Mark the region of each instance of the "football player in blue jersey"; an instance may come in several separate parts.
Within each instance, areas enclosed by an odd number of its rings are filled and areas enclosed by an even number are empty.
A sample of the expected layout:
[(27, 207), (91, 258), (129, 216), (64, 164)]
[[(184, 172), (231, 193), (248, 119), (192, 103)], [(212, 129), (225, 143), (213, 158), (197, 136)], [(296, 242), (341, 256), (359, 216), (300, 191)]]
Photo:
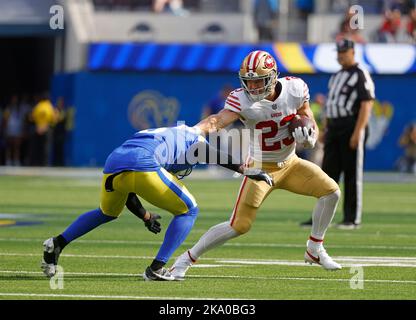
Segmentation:
[[(201, 131), (198, 125), (193, 127), (182, 125), (176, 127), (151, 129), (138, 132), (109, 155), (104, 166), (99, 208), (85, 213), (80, 216), (62, 233), (57, 236), (45, 240), (41, 267), (46, 277), (51, 277), (56, 274), (58, 259), (63, 249), (71, 242), (101, 225), (117, 218), (125, 206), (134, 214), (142, 220), (150, 232), (157, 233), (162, 230), (159, 222), (160, 216), (147, 211), (140, 202), (139, 197), (160, 208), (168, 211), (174, 215), (168, 227), (162, 244), (153, 262), (146, 269), (143, 275), (145, 280), (176, 280), (164, 266), (177, 248), (182, 244), (194, 225), (199, 209), (194, 198), (177, 176), (189, 174), (197, 163), (212, 163), (209, 160), (214, 158), (214, 163), (240, 173), (248, 177), (272, 185), (272, 178), (260, 169), (248, 168), (240, 164), (235, 164), (231, 156), (211, 147), (205, 138), (201, 135)], [(226, 163), (222, 164), (220, 159), (227, 159)]]

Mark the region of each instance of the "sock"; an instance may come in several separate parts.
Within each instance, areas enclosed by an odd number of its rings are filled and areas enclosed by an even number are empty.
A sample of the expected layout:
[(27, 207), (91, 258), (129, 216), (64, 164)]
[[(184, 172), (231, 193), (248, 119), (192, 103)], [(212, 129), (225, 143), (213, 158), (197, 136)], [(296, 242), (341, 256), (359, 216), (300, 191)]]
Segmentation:
[(56, 239), (58, 245), (61, 249), (61, 251), (63, 250), (68, 243), (64, 237), (61, 234), (57, 236)]
[(315, 238), (311, 236), (310, 236), (308, 241), (307, 242), (307, 247), (313, 251), (317, 251), (322, 245), (323, 244), (323, 240), (320, 240)]
[(164, 240), (155, 259), (156, 261), (167, 263), (169, 259), (175, 251), (184, 241), (191, 230), (197, 217), (199, 210), (198, 206), (190, 209), (187, 213), (175, 216), (170, 223), (168, 228), (166, 232)]
[(326, 232), (334, 216), (340, 196), (340, 189), (330, 194), (322, 197), (318, 201), (314, 209), (312, 217), (312, 226), (311, 237), (318, 240), (323, 240)]
[(150, 268), (154, 271), (156, 271), (163, 267), (166, 263), (165, 262), (154, 259), (151, 265), (150, 264)]
[(78, 217), (61, 235), (63, 237), (67, 244), (76, 239), (80, 237), (104, 223), (105, 223), (113, 220), (117, 218), (108, 216), (103, 213), (100, 208), (87, 212)]
[(240, 235), (239, 233), (234, 230), (231, 226), (229, 221), (218, 224), (210, 228), (199, 240), (189, 251), (190, 256), (195, 260), (196, 260), (204, 253), (209, 250), (219, 246), (223, 244), (228, 240), (236, 237)]

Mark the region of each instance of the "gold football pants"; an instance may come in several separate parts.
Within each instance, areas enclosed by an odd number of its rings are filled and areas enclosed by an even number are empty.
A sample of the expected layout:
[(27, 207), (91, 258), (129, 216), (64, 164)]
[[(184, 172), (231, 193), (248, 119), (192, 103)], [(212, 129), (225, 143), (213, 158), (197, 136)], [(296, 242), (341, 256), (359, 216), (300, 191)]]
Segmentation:
[(263, 181), (256, 181), (245, 177), (242, 182), (230, 222), (232, 227), (238, 232), (242, 234), (248, 232), (256, 217), (257, 210), (270, 193), (276, 189), (282, 189), (299, 194), (318, 198), (332, 193), (339, 189), (338, 184), (325, 173), (320, 167), (309, 161), (303, 160), (295, 155), (287, 160), (282, 168), (278, 167), (277, 163), (262, 163), (261, 168), (272, 176), (274, 183), (273, 188)]

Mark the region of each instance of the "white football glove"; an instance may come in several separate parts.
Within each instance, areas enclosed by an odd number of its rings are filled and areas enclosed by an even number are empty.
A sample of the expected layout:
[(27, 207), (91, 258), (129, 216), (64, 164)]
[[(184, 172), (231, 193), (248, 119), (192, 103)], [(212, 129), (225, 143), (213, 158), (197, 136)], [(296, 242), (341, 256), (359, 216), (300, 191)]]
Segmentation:
[[(297, 143), (301, 144), (306, 148), (310, 148), (310, 149), (314, 148), (317, 139), (316, 135), (316, 131), (312, 128), (308, 129), (307, 127), (297, 127), (299, 128), (295, 128), (294, 132), (292, 134), (296, 142)], [(309, 133), (310, 130), (310, 135)]]

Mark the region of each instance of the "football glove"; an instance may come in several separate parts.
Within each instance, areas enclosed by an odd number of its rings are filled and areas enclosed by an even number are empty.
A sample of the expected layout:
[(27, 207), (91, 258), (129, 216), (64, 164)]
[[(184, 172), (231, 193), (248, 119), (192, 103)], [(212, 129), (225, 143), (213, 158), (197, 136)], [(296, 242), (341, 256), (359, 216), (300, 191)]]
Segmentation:
[(158, 233), (161, 231), (161, 226), (159, 222), (156, 220), (161, 219), (161, 216), (157, 214), (150, 213), (150, 217), (148, 220), (144, 220), (144, 223), (147, 229), (153, 233), (157, 234)]
[(312, 149), (315, 145), (317, 139), (316, 136), (316, 132), (313, 128), (301, 127), (297, 127), (292, 134), (296, 142), (297, 143), (301, 144), (306, 148), (308, 148)]
[(243, 173), (243, 175), (251, 179), (259, 181), (263, 181), (267, 183), (269, 186), (273, 186), (274, 184), (272, 177), (267, 173), (258, 168), (244, 168)]

